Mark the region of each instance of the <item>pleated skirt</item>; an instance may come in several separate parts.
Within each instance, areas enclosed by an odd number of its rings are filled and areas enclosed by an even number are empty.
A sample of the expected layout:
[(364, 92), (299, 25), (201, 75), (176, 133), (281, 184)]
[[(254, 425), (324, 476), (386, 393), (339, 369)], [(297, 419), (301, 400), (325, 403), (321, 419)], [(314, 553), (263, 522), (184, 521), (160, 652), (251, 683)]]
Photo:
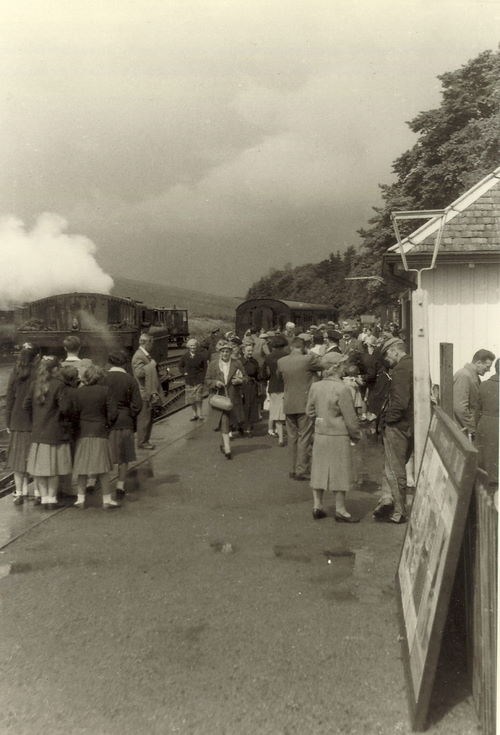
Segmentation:
[(27, 470), (29, 474), (35, 477), (47, 477), (65, 475), (72, 473), (72, 465), (70, 447), (68, 442), (56, 445), (52, 445), (40, 443), (32, 443), (29, 452), (27, 464)]
[(27, 462), (31, 446), (31, 432), (25, 431), (11, 431), (7, 457), (7, 466), (12, 472), (27, 473)]
[(77, 442), (76, 446), (73, 473), (76, 475), (103, 474), (112, 470), (113, 466), (108, 439), (101, 437), (82, 437)]
[(113, 464), (122, 464), (131, 462), (136, 460), (134, 433), (131, 429), (115, 429), (110, 432), (109, 439), (109, 447)]
[(352, 487), (354, 479), (352, 448), (348, 436), (329, 436), (315, 433), (312, 453), (311, 476), (310, 484), (312, 488), (317, 489), (329, 490), (333, 492), (349, 492)]

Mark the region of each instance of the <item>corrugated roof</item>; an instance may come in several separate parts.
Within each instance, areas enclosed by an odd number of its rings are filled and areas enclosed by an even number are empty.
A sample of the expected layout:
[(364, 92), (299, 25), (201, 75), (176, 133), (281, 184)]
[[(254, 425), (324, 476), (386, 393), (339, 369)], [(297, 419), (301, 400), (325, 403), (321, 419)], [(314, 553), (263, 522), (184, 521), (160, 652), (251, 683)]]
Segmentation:
[[(405, 252), (412, 256), (421, 253), (432, 252), (437, 232), (444, 217), (444, 229), (439, 253), (454, 253), (500, 251), (500, 166), (447, 207), (442, 215), (427, 222), (401, 241)], [(398, 243), (388, 248), (388, 252), (399, 252)]]
[(245, 304), (252, 302), (270, 301), (282, 303), (291, 309), (298, 310), (331, 310), (335, 308), (331, 305), (325, 304), (315, 304), (304, 302), (293, 301), (268, 297), (261, 298), (249, 299), (237, 306), (238, 309)]

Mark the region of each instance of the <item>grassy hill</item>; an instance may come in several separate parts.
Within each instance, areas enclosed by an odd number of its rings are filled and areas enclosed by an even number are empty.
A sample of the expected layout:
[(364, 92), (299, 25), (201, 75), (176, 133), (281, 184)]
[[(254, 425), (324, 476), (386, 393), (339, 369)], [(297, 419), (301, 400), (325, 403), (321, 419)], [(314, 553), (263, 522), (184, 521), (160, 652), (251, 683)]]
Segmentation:
[(195, 336), (209, 331), (217, 325), (225, 331), (234, 328), (235, 311), (236, 307), (244, 298), (222, 296), (184, 289), (174, 286), (159, 284), (118, 277), (114, 277), (115, 284), (112, 292), (114, 296), (128, 297), (142, 301), (149, 306), (159, 306), (185, 308), (189, 311), (190, 332)]
[(171, 307), (175, 305), (179, 308), (187, 308), (191, 315), (197, 317), (209, 317), (217, 319), (233, 320), (236, 307), (244, 298), (238, 298), (216, 295), (197, 291), (193, 291), (173, 286), (146, 282), (126, 278), (114, 277), (115, 286), (111, 292), (115, 295), (123, 297), (127, 296), (142, 301), (149, 306), (162, 306)]

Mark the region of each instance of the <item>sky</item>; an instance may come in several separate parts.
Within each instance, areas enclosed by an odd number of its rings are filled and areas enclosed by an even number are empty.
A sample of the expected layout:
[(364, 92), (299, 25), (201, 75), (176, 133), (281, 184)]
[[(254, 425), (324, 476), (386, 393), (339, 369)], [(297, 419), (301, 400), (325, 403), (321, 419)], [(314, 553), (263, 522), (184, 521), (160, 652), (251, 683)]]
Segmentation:
[(143, 0), (0, 1), (0, 215), (22, 224), (32, 242), (40, 216), (49, 213), (77, 238), (108, 273), (242, 298), (252, 283), (273, 268), (317, 261), (360, 242), (356, 230), (367, 225), (373, 206), (380, 203), (378, 184), (391, 181), (391, 162), (416, 141), (405, 121), (441, 103), (438, 74), (458, 68), (483, 50), (497, 48), (500, 4), (498, 0), (350, 0), (265, 0)]

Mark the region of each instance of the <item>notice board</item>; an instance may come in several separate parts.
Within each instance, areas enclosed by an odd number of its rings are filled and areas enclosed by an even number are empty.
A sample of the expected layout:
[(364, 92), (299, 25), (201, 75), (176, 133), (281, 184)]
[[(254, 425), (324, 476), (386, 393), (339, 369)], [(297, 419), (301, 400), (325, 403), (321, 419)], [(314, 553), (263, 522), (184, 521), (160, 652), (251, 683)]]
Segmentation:
[(396, 576), (400, 609), (400, 625), (410, 712), (413, 730), (425, 730), (429, 702), (441, 645), (442, 632), (445, 624), (477, 466), (477, 452), (452, 421), (441, 409), (436, 408), (432, 417), (416, 488), (414, 500)]

